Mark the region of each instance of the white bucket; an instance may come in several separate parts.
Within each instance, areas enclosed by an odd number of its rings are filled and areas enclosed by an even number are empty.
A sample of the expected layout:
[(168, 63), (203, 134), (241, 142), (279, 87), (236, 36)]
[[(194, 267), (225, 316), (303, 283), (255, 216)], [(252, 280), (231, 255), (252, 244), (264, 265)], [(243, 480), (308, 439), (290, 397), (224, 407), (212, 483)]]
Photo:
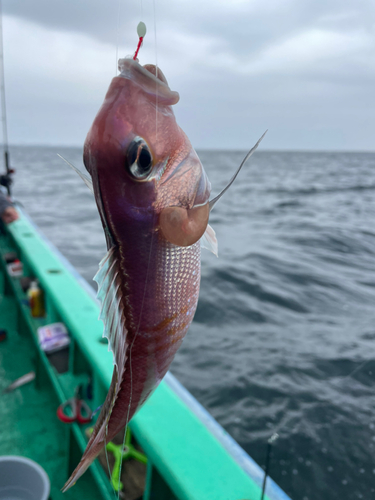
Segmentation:
[(0, 500), (48, 500), (50, 489), (50, 482), (48, 476), (42, 467), (32, 460), (19, 456), (0, 456)]

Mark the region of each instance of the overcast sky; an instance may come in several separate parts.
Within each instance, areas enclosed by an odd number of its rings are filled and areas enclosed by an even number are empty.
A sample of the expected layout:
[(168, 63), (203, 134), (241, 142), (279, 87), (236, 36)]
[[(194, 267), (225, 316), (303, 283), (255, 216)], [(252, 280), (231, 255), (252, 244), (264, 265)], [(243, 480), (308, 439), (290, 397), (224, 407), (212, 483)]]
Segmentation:
[(3, 0), (4, 51), (9, 141), (14, 144), (82, 145), (115, 71), (117, 38), (119, 58), (134, 53), (137, 42), (136, 26), (141, 19), (146, 23), (148, 30), (139, 58), (141, 64), (157, 62), (167, 78), (171, 89), (180, 92), (180, 102), (174, 107), (178, 122), (188, 135), (195, 148), (246, 149), (252, 146), (265, 129), (269, 129), (262, 149), (333, 150), (375, 150), (375, 0), (155, 0), (156, 23), (153, 0)]

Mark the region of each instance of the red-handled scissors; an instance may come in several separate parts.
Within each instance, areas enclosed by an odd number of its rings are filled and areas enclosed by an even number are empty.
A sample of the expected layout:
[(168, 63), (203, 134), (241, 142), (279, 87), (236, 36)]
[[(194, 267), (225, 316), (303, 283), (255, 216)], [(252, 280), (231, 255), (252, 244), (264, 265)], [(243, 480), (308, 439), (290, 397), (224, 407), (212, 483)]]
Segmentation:
[[(60, 420), (65, 423), (71, 423), (76, 421), (81, 424), (87, 423), (91, 421), (92, 413), (90, 408), (84, 400), (79, 398), (80, 390), (80, 386), (76, 389), (74, 397), (69, 399), (58, 407), (57, 411), (57, 415)], [(70, 409), (69, 416), (65, 411), (69, 408)]]

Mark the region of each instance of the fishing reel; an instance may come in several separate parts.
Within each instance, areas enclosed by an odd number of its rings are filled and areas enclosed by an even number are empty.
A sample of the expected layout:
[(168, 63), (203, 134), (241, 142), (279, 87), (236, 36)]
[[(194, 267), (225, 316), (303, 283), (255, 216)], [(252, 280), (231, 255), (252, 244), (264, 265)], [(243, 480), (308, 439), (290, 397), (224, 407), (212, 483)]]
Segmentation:
[(0, 185), (3, 186), (7, 189), (9, 195), (10, 191), (10, 187), (12, 184), (13, 180), (11, 176), (15, 172), (13, 169), (9, 169), (7, 172), (7, 173), (0, 175)]

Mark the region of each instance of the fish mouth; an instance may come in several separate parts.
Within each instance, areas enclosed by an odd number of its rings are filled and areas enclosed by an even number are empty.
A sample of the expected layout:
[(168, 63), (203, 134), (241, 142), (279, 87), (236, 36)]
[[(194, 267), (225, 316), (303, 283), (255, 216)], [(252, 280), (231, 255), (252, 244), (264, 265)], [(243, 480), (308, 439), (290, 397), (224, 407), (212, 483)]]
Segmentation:
[(164, 83), (169, 87), (167, 80), (164, 74), (161, 69), (157, 66), (152, 64), (147, 64), (142, 67), (145, 69), (157, 78)]
[(169, 87), (166, 78), (160, 69), (151, 64), (142, 66), (131, 58), (119, 59), (118, 66), (120, 73), (119, 77), (131, 80), (135, 84), (139, 85), (149, 98), (158, 102), (158, 104), (169, 105), (175, 105), (179, 100), (179, 96), (178, 92), (172, 91)]

